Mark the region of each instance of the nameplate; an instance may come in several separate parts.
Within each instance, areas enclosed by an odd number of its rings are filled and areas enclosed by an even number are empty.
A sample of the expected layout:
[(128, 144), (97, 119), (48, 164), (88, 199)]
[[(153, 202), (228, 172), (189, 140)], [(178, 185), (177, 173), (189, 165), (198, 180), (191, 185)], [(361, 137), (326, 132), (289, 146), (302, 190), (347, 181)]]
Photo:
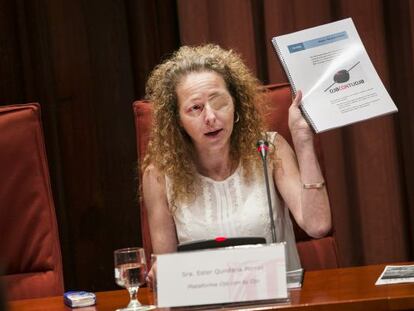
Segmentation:
[(284, 299), (288, 298), (286, 276), (285, 243), (278, 244), (232, 247), (217, 249), (158, 255), (157, 260), (157, 284), (156, 297), (158, 307), (169, 307), (190, 306), (266, 300)]

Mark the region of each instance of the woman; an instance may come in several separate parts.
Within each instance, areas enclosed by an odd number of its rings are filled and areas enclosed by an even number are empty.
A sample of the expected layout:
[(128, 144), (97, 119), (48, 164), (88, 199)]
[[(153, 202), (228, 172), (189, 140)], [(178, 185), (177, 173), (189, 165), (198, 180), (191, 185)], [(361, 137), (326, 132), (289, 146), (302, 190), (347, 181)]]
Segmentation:
[[(274, 133), (264, 133), (258, 107), (264, 107), (264, 95), (257, 80), (252, 75), (237, 54), (214, 45), (195, 47), (182, 47), (168, 59), (154, 69), (147, 83), (147, 97), (154, 103), (154, 124), (146, 157), (143, 166), (143, 193), (148, 212), (153, 250), (157, 254), (177, 251), (177, 243), (213, 238), (217, 236), (264, 236), (270, 243), (271, 237), (266, 192), (261, 161), (255, 147), (257, 141), (265, 135), (271, 144), (269, 171), (271, 175), (272, 201), (278, 241), (287, 241), (287, 270), (300, 268), (292, 226), (287, 207), (299, 225), (312, 237), (323, 237), (331, 228), (331, 219), (328, 197), (313, 146), (313, 133), (299, 111), (301, 92), (297, 94), (289, 110), (289, 125), (297, 157), (283, 137)], [(285, 205), (278, 200), (277, 190), (281, 196)]]

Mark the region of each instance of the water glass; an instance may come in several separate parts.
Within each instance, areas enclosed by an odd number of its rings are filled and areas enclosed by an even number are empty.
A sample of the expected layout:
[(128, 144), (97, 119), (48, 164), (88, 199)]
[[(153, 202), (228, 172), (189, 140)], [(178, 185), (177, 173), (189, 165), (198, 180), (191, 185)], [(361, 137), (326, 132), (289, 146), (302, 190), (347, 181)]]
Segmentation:
[(144, 249), (139, 247), (133, 247), (120, 249), (114, 251), (115, 276), (115, 280), (118, 285), (127, 289), (130, 295), (130, 301), (127, 307), (118, 310), (128, 311), (129, 310), (134, 311), (151, 310), (155, 308), (153, 305), (142, 305), (137, 298), (138, 289), (145, 283), (145, 279), (147, 272), (146, 258)]

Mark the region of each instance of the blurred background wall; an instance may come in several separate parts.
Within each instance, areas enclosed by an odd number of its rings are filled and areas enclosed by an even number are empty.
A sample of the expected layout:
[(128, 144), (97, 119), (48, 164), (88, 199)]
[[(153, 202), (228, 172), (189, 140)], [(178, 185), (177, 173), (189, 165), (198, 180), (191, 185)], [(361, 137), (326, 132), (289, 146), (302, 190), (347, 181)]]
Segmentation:
[(271, 45), (271, 37), (348, 17), (352, 17), (373, 63), (399, 109), (399, 113), (320, 134), (326, 175), (333, 213), (335, 233), (343, 266), (414, 260), (414, 150), (414, 107), (412, 103), (414, 84), (414, 2), (403, 0), (315, 0), (309, 1), (255, 0), (0, 0), (0, 105), (36, 102), (41, 104), (48, 157), (62, 245), (66, 289), (102, 290), (116, 288), (113, 278), (113, 249), (141, 244), (139, 209), (136, 193), (136, 147), (131, 102), (144, 96), (145, 81), (153, 67), (181, 45), (213, 42), (238, 51), (252, 70), (264, 84), (288, 81)]

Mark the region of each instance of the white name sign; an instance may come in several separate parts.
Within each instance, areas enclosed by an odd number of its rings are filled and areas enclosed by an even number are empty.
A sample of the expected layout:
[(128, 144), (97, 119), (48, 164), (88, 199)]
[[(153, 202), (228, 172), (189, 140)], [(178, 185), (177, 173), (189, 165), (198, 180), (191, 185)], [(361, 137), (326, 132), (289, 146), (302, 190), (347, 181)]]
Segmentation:
[(227, 248), (158, 255), (157, 260), (157, 307), (168, 307), (189, 306), (262, 300), (284, 299), (288, 297), (286, 277), (285, 243), (267, 245), (232, 247)]

